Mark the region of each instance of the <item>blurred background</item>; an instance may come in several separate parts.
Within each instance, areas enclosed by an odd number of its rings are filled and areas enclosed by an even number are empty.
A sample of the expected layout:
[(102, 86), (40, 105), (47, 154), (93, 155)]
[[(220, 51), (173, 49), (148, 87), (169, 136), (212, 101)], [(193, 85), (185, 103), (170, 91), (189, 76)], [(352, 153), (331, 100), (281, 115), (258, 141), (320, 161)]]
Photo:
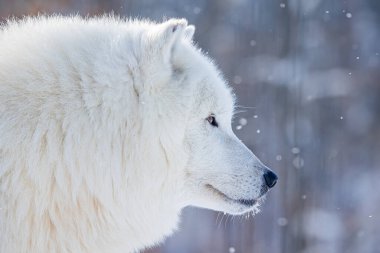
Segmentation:
[(279, 175), (280, 181), (270, 193), (259, 214), (252, 218), (234, 217), (211, 211), (189, 208), (184, 209), (180, 230), (158, 247), (150, 249), (144, 253), (268, 253), (380, 253), (380, 4), (380, 0), (184, 0), (155, 0), (0, 0), (0, 22), (12, 16), (17, 17), (47, 13), (94, 15), (112, 12), (122, 16), (148, 18), (159, 21), (171, 17), (184, 17), (196, 26), (195, 42), (214, 59), (237, 94), (239, 108), (233, 124), (235, 132), (257, 155), (265, 163)]

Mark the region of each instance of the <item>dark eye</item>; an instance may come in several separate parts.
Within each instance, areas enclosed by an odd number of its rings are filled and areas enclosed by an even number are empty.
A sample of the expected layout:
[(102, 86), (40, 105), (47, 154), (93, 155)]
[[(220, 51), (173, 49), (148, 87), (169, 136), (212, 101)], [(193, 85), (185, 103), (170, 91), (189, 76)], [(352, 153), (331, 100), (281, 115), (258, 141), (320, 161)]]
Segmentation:
[(218, 123), (217, 122), (214, 115), (211, 115), (207, 117), (207, 120), (212, 126), (217, 127), (218, 127)]

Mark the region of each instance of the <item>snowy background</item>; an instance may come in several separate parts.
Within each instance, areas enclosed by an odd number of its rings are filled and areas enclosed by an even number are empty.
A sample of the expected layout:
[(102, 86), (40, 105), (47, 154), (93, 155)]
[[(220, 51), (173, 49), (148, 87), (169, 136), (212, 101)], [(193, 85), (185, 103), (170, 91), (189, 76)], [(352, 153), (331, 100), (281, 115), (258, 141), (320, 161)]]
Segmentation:
[(267, 253), (380, 253), (380, 0), (212, 0), (208, 1), (192, 0), (181, 1), (175, 0), (156, 1), (152, 0), (96, 0), (0, 0), (0, 20), (10, 17), (42, 13), (53, 13), (93, 15), (112, 11), (123, 16), (146, 17), (160, 21), (165, 17), (184, 17), (197, 27), (195, 40), (217, 63), (238, 95), (239, 112), (233, 124), (236, 133), (261, 159), (279, 175), (280, 181), (270, 193), (262, 208), (262, 212), (252, 219), (233, 217), (210, 211), (191, 208), (184, 209), (181, 230), (159, 247), (151, 249), (144, 253), (244, 253), (248, 252)]

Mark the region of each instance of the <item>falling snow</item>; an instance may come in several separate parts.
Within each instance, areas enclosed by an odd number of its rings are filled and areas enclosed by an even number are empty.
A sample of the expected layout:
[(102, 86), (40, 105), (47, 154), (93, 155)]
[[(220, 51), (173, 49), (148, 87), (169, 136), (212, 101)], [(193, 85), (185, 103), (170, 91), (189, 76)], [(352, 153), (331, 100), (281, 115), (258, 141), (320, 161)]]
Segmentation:
[(292, 153), (295, 154), (299, 154), (300, 153), (300, 149), (297, 147), (293, 147), (291, 150)]
[(201, 10), (202, 9), (198, 7), (194, 7), (193, 12), (193, 13), (197, 15), (200, 14)]
[(286, 226), (288, 223), (288, 219), (285, 218), (285, 217), (281, 217), (277, 219), (277, 224), (280, 226)]
[(294, 158), (292, 163), (295, 168), (299, 169), (303, 167), (304, 165), (304, 160), (300, 157), (298, 156)]
[(239, 120), (239, 124), (243, 126), (247, 125), (247, 121), (248, 122), (246, 118), (240, 118)]
[(241, 76), (236, 75), (235, 77), (234, 75), (233, 82), (236, 84), (241, 84), (242, 80)]

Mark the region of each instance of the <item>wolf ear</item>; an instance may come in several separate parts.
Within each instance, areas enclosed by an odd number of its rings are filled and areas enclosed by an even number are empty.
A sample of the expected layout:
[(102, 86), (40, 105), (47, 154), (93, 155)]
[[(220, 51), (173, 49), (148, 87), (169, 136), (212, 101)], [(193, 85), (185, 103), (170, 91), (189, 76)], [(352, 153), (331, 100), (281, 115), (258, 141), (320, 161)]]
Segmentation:
[(172, 49), (174, 48), (177, 42), (183, 38), (191, 40), (195, 30), (195, 27), (191, 25), (189, 27), (186, 19), (171, 19), (159, 25), (155, 40), (160, 49), (161, 49), (164, 56), (170, 57)]

